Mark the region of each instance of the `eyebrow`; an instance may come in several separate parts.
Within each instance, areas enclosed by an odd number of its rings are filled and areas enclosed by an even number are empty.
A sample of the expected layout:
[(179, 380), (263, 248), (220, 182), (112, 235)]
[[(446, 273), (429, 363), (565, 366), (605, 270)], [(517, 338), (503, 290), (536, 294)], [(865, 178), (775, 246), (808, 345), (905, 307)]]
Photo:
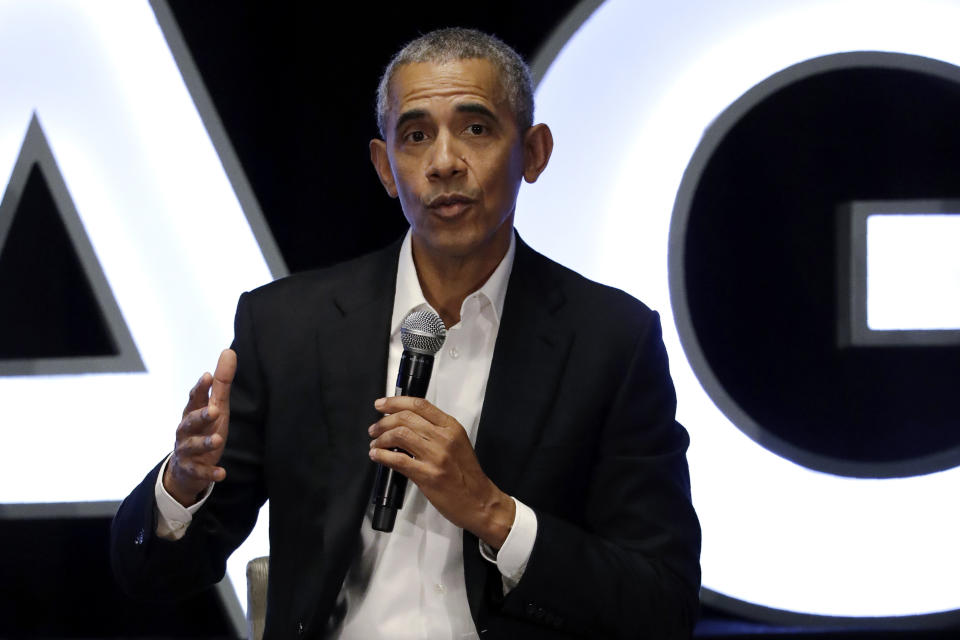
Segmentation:
[(470, 113), (484, 116), (495, 122), (499, 122), (499, 120), (495, 114), (482, 104), (476, 103), (465, 103), (457, 105), (456, 110), (459, 113)]
[[(477, 103), (464, 103), (456, 106), (457, 113), (470, 113), (484, 116), (499, 124), (499, 120), (493, 112), (484, 105)], [(398, 118), (394, 130), (398, 130), (407, 122), (416, 120), (428, 117), (428, 112), (423, 109), (411, 109), (401, 114)]]
[(411, 109), (401, 114), (398, 118), (395, 127), (397, 131), (407, 122), (423, 118), (428, 115), (425, 109)]

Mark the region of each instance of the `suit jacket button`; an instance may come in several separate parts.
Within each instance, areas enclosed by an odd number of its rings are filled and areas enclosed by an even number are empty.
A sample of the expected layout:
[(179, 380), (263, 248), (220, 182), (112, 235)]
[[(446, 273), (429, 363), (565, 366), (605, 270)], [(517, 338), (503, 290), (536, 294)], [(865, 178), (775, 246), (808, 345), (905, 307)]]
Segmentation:
[(303, 621), (298, 621), (297, 626), (297, 633), (298, 635), (302, 635), (304, 631), (304, 626), (302, 622)]

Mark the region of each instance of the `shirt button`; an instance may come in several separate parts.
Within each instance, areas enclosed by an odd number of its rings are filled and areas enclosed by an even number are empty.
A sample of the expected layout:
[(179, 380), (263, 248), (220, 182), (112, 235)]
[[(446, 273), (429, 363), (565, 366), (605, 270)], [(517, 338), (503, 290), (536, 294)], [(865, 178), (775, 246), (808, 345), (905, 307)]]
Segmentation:
[(173, 521), (169, 524), (171, 524), (171, 528), (174, 530), (179, 530), (183, 528), (185, 526), (183, 522), (179, 521)]
[(435, 583), (434, 588), (435, 592), (439, 595), (444, 595), (446, 590), (443, 584), (439, 583)]
[(455, 359), (459, 358), (459, 352), (456, 347), (451, 347), (449, 351), (451, 358)]

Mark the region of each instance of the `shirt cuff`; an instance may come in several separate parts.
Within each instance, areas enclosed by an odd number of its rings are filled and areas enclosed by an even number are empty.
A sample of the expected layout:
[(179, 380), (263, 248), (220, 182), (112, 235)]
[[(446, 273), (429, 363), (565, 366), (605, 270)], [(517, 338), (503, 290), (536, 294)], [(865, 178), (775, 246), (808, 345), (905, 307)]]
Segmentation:
[(533, 548), (537, 533), (538, 524), (535, 511), (513, 497), (516, 509), (514, 522), (502, 546), (498, 552), (493, 550), (489, 545), (480, 540), (480, 551), (482, 556), (490, 562), (496, 564), (503, 581), (504, 596), (518, 584), (524, 572)]
[(157, 522), (156, 535), (161, 538), (174, 541), (181, 539), (185, 534), (195, 512), (199, 510), (211, 493), (214, 483), (210, 483), (197, 503), (189, 507), (184, 507), (166, 491), (163, 485), (163, 479), (167, 465), (173, 454), (171, 453), (164, 462), (160, 469), (155, 485), (155, 495)]

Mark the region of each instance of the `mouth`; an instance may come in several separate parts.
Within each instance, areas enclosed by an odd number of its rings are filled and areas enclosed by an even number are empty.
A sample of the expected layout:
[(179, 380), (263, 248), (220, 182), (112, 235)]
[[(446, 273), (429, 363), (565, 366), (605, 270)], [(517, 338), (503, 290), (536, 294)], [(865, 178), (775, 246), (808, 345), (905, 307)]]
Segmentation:
[(462, 213), (473, 204), (474, 199), (466, 195), (460, 194), (442, 194), (429, 199), (426, 203), (427, 208), (432, 212), (442, 217), (447, 218), (456, 217)]

